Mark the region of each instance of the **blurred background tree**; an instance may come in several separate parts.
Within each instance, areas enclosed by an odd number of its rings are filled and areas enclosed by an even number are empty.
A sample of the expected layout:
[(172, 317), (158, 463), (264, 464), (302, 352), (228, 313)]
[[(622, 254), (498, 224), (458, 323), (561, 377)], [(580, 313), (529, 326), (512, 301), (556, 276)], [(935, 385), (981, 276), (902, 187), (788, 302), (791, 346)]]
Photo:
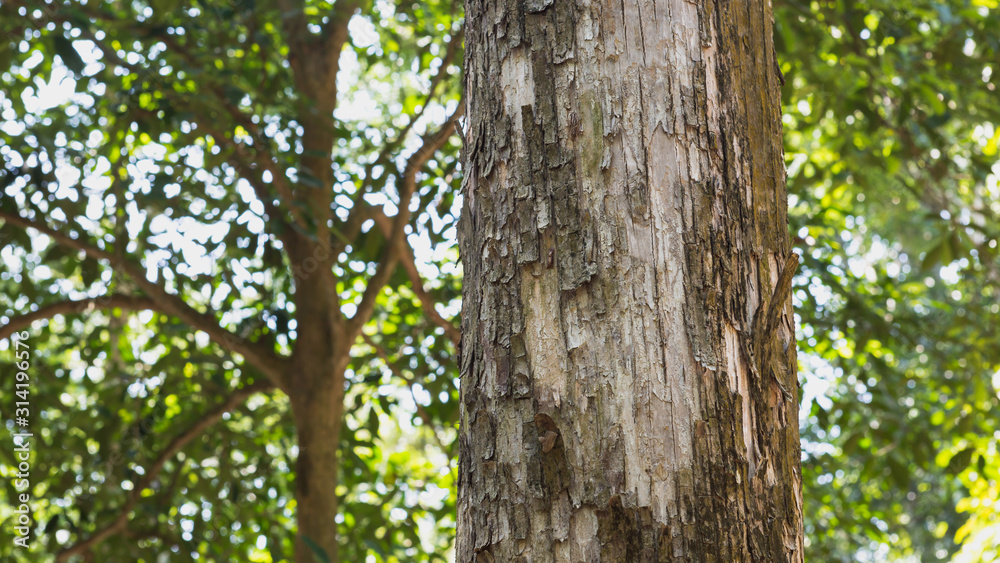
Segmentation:
[[(276, 201), (279, 175), (247, 162), (266, 152), (287, 181), (309, 186), (295, 168), (303, 156), (301, 122), (283, 23), (293, 14), (265, 0), (95, 2), (22, 0), (0, 4), (0, 158), (0, 242), (0, 336), (31, 324), (36, 536), (32, 554), (14, 551), (10, 526), (0, 528), (0, 556), (39, 560), (87, 539), (126, 517), (89, 555), (95, 561), (178, 559), (276, 561), (292, 558), (296, 443), (289, 401), (236, 347), (221, 345), (174, 315), (146, 309), (149, 294), (135, 279), (17, 220), (19, 216), (119, 256), (141, 257), (148, 278), (214, 318), (237, 342), (287, 358), (297, 342), (292, 268), (264, 200)], [(791, 2), (775, 3), (775, 42), (782, 71), (791, 232), (804, 258), (794, 293), (799, 317), (807, 560), (823, 561), (989, 561), (999, 559), (1000, 299), (1000, 189), (998, 185), (1000, 9), (996, 0)], [(400, 268), (394, 268), (350, 352), (338, 475), (340, 558), (346, 561), (446, 561), (453, 533), (453, 442), (456, 417), (454, 318), (461, 275), (454, 250), (459, 141), (452, 137), (420, 169)], [(350, 19), (339, 64), (330, 225), (347, 239), (332, 268), (345, 318), (352, 316), (385, 253), (407, 163), (427, 135), (449, 120), (461, 97), (461, 2), (374, 2)], [(306, 2), (307, 33), (320, 33), (336, 4)], [(13, 367), (4, 363), (0, 399), (4, 422), (12, 429)], [(0, 517), (7, 521), (15, 490), (5, 478)], [(11, 475), (13, 448), (0, 448), (2, 474)], [(282, 219), (316, 211), (284, 203)], [(260, 199), (253, 182), (275, 191)]]
[[(453, 247), (457, 186), (462, 45), (461, 5), (451, 0), (407, 4), (310, 1), (224, 1), (78, 2), (2, 2), (0, 157), (3, 337), (27, 328), (32, 349), (33, 510), (38, 522), (30, 554), (15, 550), (10, 526), (0, 532), (3, 558), (109, 561), (163, 560), (279, 561), (366, 560), (440, 561), (451, 540), (455, 391), (454, 360), (459, 283)], [(13, 403), (14, 365), (4, 364), (3, 410)], [(4, 480), (5, 520), (16, 491)], [(0, 456), (6, 469), (15, 466), (11, 447)]]
[(800, 322), (800, 360), (805, 391), (802, 407), (808, 558), (821, 561), (948, 560), (965, 543), (964, 561), (990, 561), (998, 558), (997, 502), (1000, 370), (1000, 268), (998, 252), (1000, 106), (995, 73), (1000, 57), (1000, 10), (993, 0), (945, 2), (820, 1), (776, 4), (775, 40), (786, 81), (783, 101), (792, 234), (805, 259), (795, 291)]

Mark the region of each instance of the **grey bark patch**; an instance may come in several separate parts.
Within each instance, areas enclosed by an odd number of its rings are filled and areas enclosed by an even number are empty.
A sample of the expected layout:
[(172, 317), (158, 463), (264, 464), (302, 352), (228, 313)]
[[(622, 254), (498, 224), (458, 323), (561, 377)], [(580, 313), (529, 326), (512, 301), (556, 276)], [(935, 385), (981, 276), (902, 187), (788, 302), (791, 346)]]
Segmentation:
[(554, 0), (526, 0), (524, 4), (526, 13), (539, 13), (544, 11), (548, 8), (553, 5)]

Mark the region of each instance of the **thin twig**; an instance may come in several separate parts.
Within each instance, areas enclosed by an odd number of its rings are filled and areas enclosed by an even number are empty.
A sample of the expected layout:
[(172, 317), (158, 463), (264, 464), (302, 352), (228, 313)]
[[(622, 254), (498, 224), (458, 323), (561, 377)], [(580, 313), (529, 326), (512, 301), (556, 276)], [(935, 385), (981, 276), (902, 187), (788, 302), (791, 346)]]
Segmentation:
[(387, 158), (390, 152), (394, 151), (404, 142), (407, 135), (424, 113), (436, 94), (437, 88), (442, 81), (464, 38), (464, 25), (450, 38), (441, 65), (432, 78), (428, 92), (420, 109), (412, 115), (407, 123), (392, 142), (387, 142), (380, 154), (381, 158)]
[[(408, 245), (404, 245), (404, 249), (400, 256), (400, 264), (404, 269), (410, 281), (412, 289), (420, 302), (428, 318), (435, 324), (443, 329), (447, 337), (458, 347), (461, 340), (461, 332), (453, 323), (443, 317), (436, 309), (436, 303), (424, 286), (424, 281), (416, 266), (412, 250)], [(386, 237), (390, 235), (392, 227), (392, 220), (379, 208), (373, 208), (370, 216)]]
[(433, 422), (433, 419), (423, 406), (417, 401), (415, 393), (415, 381), (411, 378), (405, 376), (390, 359), (386, 350), (380, 345), (376, 343), (367, 335), (362, 333), (362, 337), (366, 343), (374, 349), (376, 353), (393, 375), (405, 382), (409, 390), (417, 411), (418, 415), (430, 431), (436, 443), (442, 451), (447, 452), (448, 450), (443, 441), (438, 434), (436, 426)]

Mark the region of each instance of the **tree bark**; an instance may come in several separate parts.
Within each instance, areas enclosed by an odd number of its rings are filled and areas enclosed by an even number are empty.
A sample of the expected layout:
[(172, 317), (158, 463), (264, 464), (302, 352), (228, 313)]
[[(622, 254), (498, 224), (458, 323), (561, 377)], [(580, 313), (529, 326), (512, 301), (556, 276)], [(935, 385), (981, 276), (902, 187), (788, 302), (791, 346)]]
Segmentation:
[(586, 0), (467, 0), (467, 115), (464, 202), (460, 241), (465, 274), (463, 322), (457, 562), (803, 561), (796, 358), (789, 288), (796, 264), (788, 238), (780, 114), (780, 77), (773, 54), (771, 6), (761, 0), (662, 0), (603, 3)]
[(310, 394), (296, 396), (292, 402), (298, 439), (298, 452), (295, 481), (298, 529), (295, 551), (296, 563), (321, 563), (322, 559), (316, 556), (317, 547), (330, 563), (338, 562), (337, 520), (338, 501), (336, 493), (339, 463), (338, 453), (343, 411), (343, 372), (336, 374), (326, 372), (321, 384), (314, 386)]
[(343, 421), (344, 401), (344, 372), (350, 359), (349, 346), (342, 337), (343, 324), (339, 319), (339, 304), (330, 263), (333, 255), (329, 249), (317, 242), (300, 242), (288, 251), (295, 266), (295, 287), (297, 336), (292, 361), (294, 372), (287, 377), (289, 394), (298, 440), (295, 483), (298, 530), (295, 548), (296, 563), (319, 563), (323, 560), (317, 556), (317, 547), (330, 563), (338, 561), (337, 522), (338, 499), (336, 495), (339, 463), (339, 435)]

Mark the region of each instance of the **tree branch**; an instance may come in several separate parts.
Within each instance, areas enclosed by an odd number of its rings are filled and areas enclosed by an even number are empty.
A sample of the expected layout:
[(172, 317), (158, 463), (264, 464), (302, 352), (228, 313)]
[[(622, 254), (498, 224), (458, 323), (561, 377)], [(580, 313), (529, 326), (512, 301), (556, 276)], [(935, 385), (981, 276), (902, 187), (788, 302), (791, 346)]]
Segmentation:
[[(267, 141), (260, 128), (251, 118), (230, 101), (224, 92), (217, 86), (211, 86), (207, 89), (212, 92), (216, 101), (232, 118), (236, 124), (243, 128), (253, 141), (253, 155), (248, 155), (245, 146), (232, 138), (228, 138), (210, 125), (212, 120), (199, 111), (199, 106), (191, 104), (186, 99), (181, 99), (181, 103), (198, 116), (198, 126), (207, 130), (218, 143), (227, 145), (246, 163), (254, 162), (262, 169), (271, 173), (273, 184), (296, 224), (306, 230), (306, 223), (294, 201), (291, 188), (284, 173), (276, 168), (271, 151), (261, 148), (267, 146)], [(167, 35), (159, 39), (193, 67), (200, 66), (197, 58), (183, 45), (178, 41), (176, 36)], [(261, 181), (253, 185), (255, 191), (268, 210), (268, 214), (278, 220), (282, 220)], [(247, 173), (243, 176), (249, 175), (250, 167), (246, 165)]]
[(270, 389), (273, 385), (267, 381), (261, 381), (236, 390), (221, 404), (206, 413), (173, 439), (145, 470), (143, 478), (136, 483), (115, 519), (85, 540), (80, 541), (59, 553), (56, 558), (57, 563), (65, 561), (73, 556), (82, 554), (109, 538), (126, 530), (131, 511), (140, 498), (142, 492), (152, 484), (167, 463), (191, 441), (222, 418), (225, 413), (232, 410), (253, 394)]
[(465, 104), (460, 100), (455, 110), (436, 132), (425, 134), (421, 146), (408, 160), (400, 179), (398, 210), (384, 252), (377, 270), (369, 280), (355, 314), (349, 321), (346, 334), (352, 342), (361, 331), (361, 327), (368, 322), (374, 309), (377, 296), (388, 281), (403, 251), (405, 230), (411, 214), (409, 208), (410, 199), (416, 190), (416, 175), (433, 155), (454, 133), (457, 121), (464, 111)]
[[(248, 153), (248, 147), (233, 138), (226, 135), (210, 125), (210, 120), (202, 117), (198, 122), (198, 127), (206, 132), (220, 145), (229, 148), (235, 156), (235, 162), (231, 162), (241, 176), (249, 182), (258, 198), (262, 202), (269, 217), (287, 227), (287, 222), (273, 202), (273, 198), (266, 188), (261, 174), (254, 172), (253, 164), (269, 172), (280, 199), (285, 205), (295, 224), (304, 231), (308, 231), (308, 224), (295, 202), (291, 189), (283, 172), (279, 171), (268, 153), (257, 148), (264, 142), (253, 130), (247, 130), (254, 142), (252, 155)], [(238, 114), (243, 115), (236, 107), (231, 109)], [(288, 240), (282, 236), (283, 243), (289, 244)]]
[(442, 81), (458, 50), (464, 38), (464, 24), (451, 38), (447, 45), (445, 53), (442, 59), (442, 63), (438, 70), (432, 78), (427, 95), (419, 111), (415, 113), (393, 141), (386, 144), (381, 153), (380, 157), (385, 158), (405, 141), (406, 136), (416, 123), (420, 119), (435, 96), (437, 88)]
[(281, 25), (286, 37), (291, 49), (291, 47), (309, 39), (308, 22), (305, 13), (305, 2), (302, 0), (279, 0), (277, 3), (281, 20)]
[(352, 16), (366, 4), (367, 0), (336, 0), (319, 36), (310, 32), (303, 0), (278, 0), (278, 7), (281, 12), (283, 32), (289, 47), (289, 60), (300, 96), (304, 94), (322, 108), (323, 113), (332, 112), (336, 105), (336, 76), (338, 72), (340, 54), (349, 37), (348, 24)]
[[(417, 269), (412, 251), (409, 245), (405, 244), (399, 258), (400, 264), (404, 269), (411, 283), (412, 288), (427, 316), (432, 322), (443, 329), (447, 337), (458, 347), (461, 340), (461, 332), (454, 324), (439, 314), (435, 307), (436, 303), (425, 288), (422, 276)], [(371, 217), (386, 237), (390, 236), (393, 221), (379, 208), (371, 211)]]
[[(200, 106), (193, 104), (184, 96), (180, 96), (171, 88), (162, 88), (162, 92), (167, 94), (169, 98), (197, 115), (199, 127), (209, 130), (211, 135), (220, 144), (227, 144), (247, 162), (254, 162), (271, 174), (273, 183), (280, 197), (289, 209), (294, 221), (302, 228), (306, 228), (300, 211), (293, 204), (294, 200), (285, 175), (277, 169), (269, 151), (262, 150), (266, 142), (257, 125), (251, 119), (228, 100), (226, 95), (219, 87), (210, 85), (204, 90), (212, 93), (216, 102), (232, 117), (236, 124), (244, 128), (254, 141), (254, 155), (250, 157), (235, 139), (228, 139), (210, 126), (212, 119), (200, 111)], [(162, 82), (162, 77), (158, 74), (126, 61), (87, 28), (80, 28), (82, 36), (94, 43), (107, 60), (134, 73)], [(202, 66), (195, 56), (172, 35), (160, 34), (156, 38), (193, 67)], [(267, 209), (268, 215), (275, 220), (283, 220), (273, 205), (261, 181), (252, 184), (256, 193)], [(89, 17), (122, 23), (108, 15), (91, 11), (86, 12)], [(66, 22), (71, 20), (49, 12), (49, 17), (57, 21)], [(250, 166), (244, 166), (246, 173), (240, 172), (245, 176), (249, 174)]]
[[(266, 145), (266, 141), (259, 128), (248, 116), (227, 100), (225, 94), (217, 87), (208, 87), (208, 91), (213, 93), (215, 100), (253, 140), (253, 155), (248, 155), (244, 146), (233, 138), (229, 138), (210, 125), (213, 120), (202, 111), (200, 106), (191, 103), (187, 97), (176, 95), (172, 88), (164, 88), (170, 99), (194, 113), (197, 118), (197, 125), (208, 132), (220, 145), (227, 145), (244, 162), (241, 173), (249, 182), (251, 171), (249, 163), (253, 162), (271, 174), (273, 184), (296, 224), (304, 230), (308, 230), (307, 224), (295, 202), (291, 188), (283, 171), (278, 170), (269, 151), (262, 149)], [(134, 73), (148, 76), (156, 80), (160, 80), (160, 76), (120, 58), (114, 50), (108, 47), (89, 30), (84, 30), (83, 34), (98, 46), (104, 56), (116, 64)], [(264, 186), (261, 178), (256, 182), (250, 182), (255, 192), (264, 205), (269, 216), (284, 223), (282, 216), (274, 206)], [(198, 62), (190, 53), (171, 36), (165, 36), (160, 39), (190, 64), (197, 67)]]
[(8, 338), (14, 333), (29, 326), (35, 321), (49, 318), (61, 314), (77, 314), (107, 308), (119, 308), (125, 310), (142, 310), (155, 308), (155, 302), (148, 297), (119, 294), (73, 300), (68, 300), (45, 305), (35, 311), (12, 317), (5, 326), (0, 327), (0, 340)]
[(148, 279), (142, 266), (66, 234), (44, 224), (4, 210), (0, 210), (0, 219), (23, 228), (32, 228), (51, 238), (57, 243), (72, 249), (83, 252), (89, 256), (109, 262), (112, 268), (125, 273), (143, 290), (162, 312), (176, 317), (194, 329), (203, 331), (214, 341), (226, 349), (240, 354), (256, 367), (277, 386), (281, 389), (286, 371), (286, 361), (278, 356), (271, 350), (243, 339), (221, 326), (212, 314), (199, 312), (189, 305), (179, 295), (168, 293), (164, 287)]

